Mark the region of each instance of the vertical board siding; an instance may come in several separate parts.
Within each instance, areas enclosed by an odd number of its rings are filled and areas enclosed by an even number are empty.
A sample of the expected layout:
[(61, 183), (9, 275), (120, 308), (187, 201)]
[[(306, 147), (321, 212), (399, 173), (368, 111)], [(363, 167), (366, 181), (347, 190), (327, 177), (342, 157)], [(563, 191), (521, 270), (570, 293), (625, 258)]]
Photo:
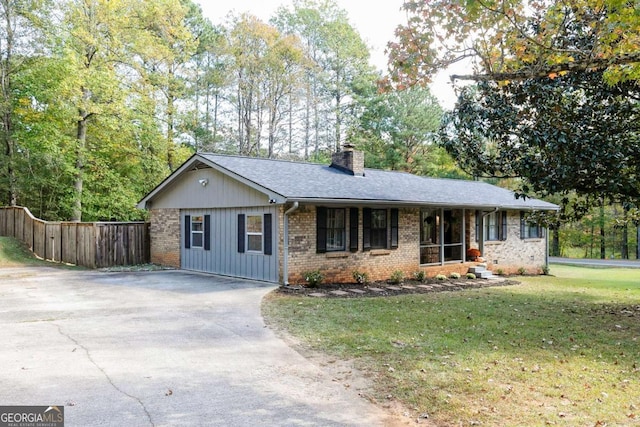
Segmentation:
[[(185, 232), (184, 224), (187, 216), (198, 215), (210, 215), (210, 251), (203, 248), (181, 248), (181, 267), (185, 269), (265, 281), (278, 282), (278, 251), (276, 246), (272, 248), (273, 253), (269, 255), (264, 253), (258, 254), (246, 251), (242, 253), (238, 251), (238, 230), (244, 228), (239, 226), (239, 218), (246, 218), (246, 215), (262, 215), (271, 216), (271, 226), (272, 233), (277, 233), (279, 229), (277, 222), (277, 207), (260, 207), (254, 208), (191, 209), (182, 211), (181, 220), (183, 225), (181, 229)], [(272, 244), (276, 244), (279, 240), (277, 235), (272, 235)], [(264, 238), (265, 226), (263, 222), (263, 236)]]
[(150, 247), (149, 224), (141, 222), (125, 223), (101, 223), (49, 222), (34, 218), (27, 208), (17, 207), (0, 208), (0, 235), (17, 238), (26, 244), (38, 256), (44, 259), (92, 268), (142, 264), (150, 262)]

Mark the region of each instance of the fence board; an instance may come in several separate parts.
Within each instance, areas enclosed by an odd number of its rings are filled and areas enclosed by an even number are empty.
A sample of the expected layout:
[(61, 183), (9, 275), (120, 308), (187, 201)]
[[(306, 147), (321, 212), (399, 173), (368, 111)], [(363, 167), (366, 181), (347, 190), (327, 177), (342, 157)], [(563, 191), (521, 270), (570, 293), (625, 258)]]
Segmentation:
[(46, 238), (45, 227), (45, 222), (41, 220), (34, 220), (33, 229), (33, 242), (34, 240), (33, 248), (33, 252), (38, 256), (44, 259), (46, 255), (45, 250), (46, 247), (45, 242)]
[(18, 207), (0, 208), (0, 235), (14, 237), (26, 243), (37, 256), (51, 260), (85, 266), (90, 268), (149, 263), (150, 257), (149, 224), (143, 222), (121, 223), (98, 223), (48, 222), (37, 219), (26, 208)]

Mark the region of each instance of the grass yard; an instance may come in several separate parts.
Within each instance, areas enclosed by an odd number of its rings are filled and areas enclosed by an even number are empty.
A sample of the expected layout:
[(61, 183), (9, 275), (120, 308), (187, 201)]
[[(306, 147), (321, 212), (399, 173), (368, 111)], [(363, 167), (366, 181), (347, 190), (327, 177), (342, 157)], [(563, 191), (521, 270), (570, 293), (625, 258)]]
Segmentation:
[(621, 426), (640, 425), (640, 269), (594, 269), (566, 266), (552, 266), (551, 276), (523, 277), (520, 285), (459, 291), (372, 298), (318, 299), (274, 293), (264, 300), (263, 313), (270, 324), (295, 336), (311, 348), (345, 360), (355, 360), (356, 366), (374, 378), (376, 399), (396, 399), (412, 411), (413, 419), (428, 413), (430, 421), (439, 426), (545, 426)]
[(0, 236), (0, 268), (5, 267), (36, 266), (34, 265), (49, 265), (47, 262), (39, 259), (28, 249), (28, 247), (16, 239), (8, 237), (4, 237)]

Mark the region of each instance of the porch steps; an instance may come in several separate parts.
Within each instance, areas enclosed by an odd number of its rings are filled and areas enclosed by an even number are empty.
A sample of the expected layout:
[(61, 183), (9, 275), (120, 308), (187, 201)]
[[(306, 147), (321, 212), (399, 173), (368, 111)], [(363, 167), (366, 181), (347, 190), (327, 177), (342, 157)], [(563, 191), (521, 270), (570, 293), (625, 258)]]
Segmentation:
[(496, 278), (491, 271), (486, 268), (486, 264), (479, 264), (470, 268), (469, 267), (468, 272), (476, 275), (476, 278), (485, 279), (494, 279)]

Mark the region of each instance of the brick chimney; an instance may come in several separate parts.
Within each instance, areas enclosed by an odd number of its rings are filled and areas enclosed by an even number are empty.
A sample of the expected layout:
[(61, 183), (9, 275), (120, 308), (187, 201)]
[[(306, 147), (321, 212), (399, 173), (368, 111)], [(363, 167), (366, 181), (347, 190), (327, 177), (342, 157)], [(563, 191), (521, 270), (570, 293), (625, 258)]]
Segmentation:
[(355, 176), (364, 176), (364, 152), (354, 150), (354, 146), (350, 144), (344, 144), (342, 151), (334, 153), (332, 156), (332, 162), (330, 166)]

